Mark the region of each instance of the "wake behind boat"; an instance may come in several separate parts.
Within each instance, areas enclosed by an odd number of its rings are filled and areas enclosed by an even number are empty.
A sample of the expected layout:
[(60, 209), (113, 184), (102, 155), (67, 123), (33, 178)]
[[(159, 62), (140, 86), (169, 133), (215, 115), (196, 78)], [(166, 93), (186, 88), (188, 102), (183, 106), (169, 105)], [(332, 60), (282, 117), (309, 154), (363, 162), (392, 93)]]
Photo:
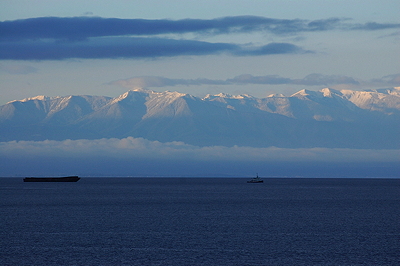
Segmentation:
[(77, 176), (68, 176), (66, 177), (27, 177), (22, 180), (25, 182), (76, 182), (81, 179)]
[(247, 181), (247, 183), (263, 183), (263, 181), (258, 175), (257, 173), (257, 175), (254, 179), (253, 177), (252, 179)]

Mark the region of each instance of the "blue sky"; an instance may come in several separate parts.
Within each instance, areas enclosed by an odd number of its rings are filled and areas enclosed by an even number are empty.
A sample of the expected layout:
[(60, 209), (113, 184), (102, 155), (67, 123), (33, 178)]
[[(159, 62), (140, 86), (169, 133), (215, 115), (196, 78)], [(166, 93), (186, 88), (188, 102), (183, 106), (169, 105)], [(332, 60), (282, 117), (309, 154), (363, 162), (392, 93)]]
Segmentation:
[[(359, 90), (400, 86), (400, 1), (396, 0), (270, 0), (163, 0), (110, 1), (96, 0), (2, 0), (0, 6), (0, 106), (12, 100), (36, 96), (99, 95), (115, 97), (135, 87), (144, 87), (157, 91), (177, 91), (202, 97), (208, 94), (226, 93), (233, 94), (248, 94), (258, 97), (265, 97), (272, 93), (292, 94), (302, 89), (318, 90), (327, 87)], [(344, 163), (355, 162), (370, 165), (388, 162), (392, 164), (391, 176), (397, 169), (399, 150), (381, 151), (314, 149), (293, 150), (272, 148), (218, 147), (201, 148), (179, 143), (162, 143), (133, 138), (123, 140), (18, 142), (0, 143), (0, 155), (4, 158), (1, 175), (24, 175), (35, 171), (40, 175), (45, 168), (32, 157), (56, 166), (49, 174), (60, 174), (56, 169), (69, 169), (67, 164), (61, 165), (64, 161), (82, 161), (79, 156), (86, 152), (85, 162), (103, 165), (106, 160), (110, 166), (123, 159), (143, 166), (140, 173), (157, 175), (149, 163), (147, 169), (143, 160), (160, 160), (171, 168), (179, 168), (183, 158), (196, 158), (198, 168), (207, 169), (213, 163), (224, 161), (220, 170), (211, 168), (205, 175), (216, 172), (228, 174), (237, 171), (238, 162), (249, 163), (248, 158), (266, 172), (273, 162), (287, 163)], [(113, 151), (111, 158), (98, 158), (96, 153)], [(238, 174), (247, 174), (252, 165)], [(30, 163), (33, 169), (21, 167)], [(171, 165), (167, 158), (176, 159)]]
[[(222, 92), (234, 94), (246, 93), (258, 97), (264, 97), (272, 93), (281, 93), (289, 95), (303, 88), (318, 90), (324, 87), (361, 89), (400, 86), (400, 22), (397, 12), (400, 8), (400, 1), (328, 1), (175, 1), (31, 1), (0, 1), (1, 40), (0, 59), (0, 105), (12, 100), (39, 95), (51, 96), (81, 94), (116, 96), (134, 87), (141, 86), (160, 91), (174, 90), (199, 96)], [(154, 79), (168, 81), (154, 84)]]

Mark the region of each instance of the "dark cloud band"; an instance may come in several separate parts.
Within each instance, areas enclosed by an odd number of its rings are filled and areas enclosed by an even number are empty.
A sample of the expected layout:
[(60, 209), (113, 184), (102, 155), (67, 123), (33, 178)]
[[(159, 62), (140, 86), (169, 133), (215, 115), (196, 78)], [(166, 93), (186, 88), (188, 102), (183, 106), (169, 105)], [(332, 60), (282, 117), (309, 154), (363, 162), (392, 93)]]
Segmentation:
[(224, 43), (213, 43), (191, 40), (179, 40), (160, 38), (120, 37), (109, 37), (107, 38), (92, 38), (88, 40), (78, 41), (46, 41), (48, 40), (0, 42), (0, 59), (11, 60), (59, 60), (73, 58), (94, 59), (117, 58), (147, 58), (168, 57), (190, 55), (209, 55), (223, 53), (228, 53), (233, 55), (242, 56), (278, 54), (299, 53), (308, 52), (297, 46), (286, 43), (274, 43), (261, 47), (257, 47), (249, 48), (234, 44)]
[(190, 19), (174, 20), (162, 19), (158, 20), (138, 19), (125, 19), (93, 17), (42, 17), (0, 22), (0, 39), (9, 40), (50, 39), (69, 39), (71, 40), (105, 36), (135, 36), (167, 34), (198, 33), (210, 33), (219, 34), (235, 32), (246, 32), (263, 31), (275, 34), (290, 34), (304, 32), (324, 31), (336, 29), (349, 30), (376, 30), (400, 28), (400, 23), (384, 24), (375, 22), (371, 22), (363, 24), (347, 23), (348, 19), (337, 18), (333, 18), (310, 21), (297, 19), (277, 19), (254, 16), (233, 16), (206, 20), (202, 19)]
[(293, 34), (304, 32), (325, 31), (337, 29), (354, 30), (376, 30), (400, 28), (400, 24), (382, 24), (374, 22), (363, 24), (351, 24), (345, 19), (334, 18), (310, 21), (297, 19), (276, 19), (253, 16), (233, 16), (206, 20), (200, 19), (166, 20), (127, 19), (92, 17), (44, 17), (0, 22), (0, 59), (23, 60), (58, 60), (72, 58), (145, 58), (168, 57), (184, 55), (205, 55), (226, 53), (237, 56), (252, 56), (276, 54), (294, 54), (311, 52), (289, 43), (272, 43), (256, 47), (247, 46), (229, 43), (213, 43), (195, 40), (172, 39), (159, 36), (167, 34), (200, 33), (216, 34), (245, 33), (260, 31), (278, 35)]
[(208, 20), (194, 19), (172, 20), (163, 19), (159, 20), (133, 19), (104, 18), (98, 17), (43, 17), (20, 20), (0, 22), (0, 35), (1, 39), (15, 39), (19, 40), (38, 39), (69, 39), (71, 40), (105, 36), (118, 36), (135, 35), (135, 36), (167, 34), (176, 34), (200, 32), (205, 32), (219, 34), (233, 32), (247, 32), (263, 30), (268, 30), (277, 33), (283, 33), (307, 29), (315, 31), (316, 27), (312, 25), (307, 25), (303, 20), (287, 20), (250, 16), (238, 16), (236, 17), (227, 17)]

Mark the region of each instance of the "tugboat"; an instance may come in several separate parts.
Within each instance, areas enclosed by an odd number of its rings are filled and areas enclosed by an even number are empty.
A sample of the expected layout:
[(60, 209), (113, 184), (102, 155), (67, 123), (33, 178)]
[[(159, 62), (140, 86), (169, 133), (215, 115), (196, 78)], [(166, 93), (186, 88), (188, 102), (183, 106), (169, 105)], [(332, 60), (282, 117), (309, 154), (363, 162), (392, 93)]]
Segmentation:
[(247, 183), (263, 183), (263, 180), (258, 176), (258, 172), (257, 175), (254, 179), (253, 177), (252, 179), (247, 181)]
[(81, 179), (77, 176), (68, 176), (66, 177), (27, 177), (22, 180), (25, 182), (76, 182)]

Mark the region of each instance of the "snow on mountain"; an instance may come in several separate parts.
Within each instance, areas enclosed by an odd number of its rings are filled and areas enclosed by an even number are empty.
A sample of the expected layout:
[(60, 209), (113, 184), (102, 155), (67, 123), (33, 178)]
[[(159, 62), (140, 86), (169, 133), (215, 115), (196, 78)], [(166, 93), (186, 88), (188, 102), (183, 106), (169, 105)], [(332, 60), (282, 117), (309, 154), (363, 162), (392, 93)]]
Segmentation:
[(189, 144), (202, 146), (213, 145), (226, 145), (296, 147), (326, 147), (391, 148), (400, 147), (398, 136), (400, 132), (400, 88), (363, 91), (337, 90), (325, 88), (319, 91), (302, 90), (288, 97), (281, 95), (271, 95), (265, 98), (258, 98), (248, 95), (234, 95), (224, 94), (208, 95), (202, 99), (188, 94), (166, 91), (161, 93), (143, 89), (131, 90), (115, 98), (99, 96), (76, 96), (54, 97), (38, 96), (10, 102), (0, 107), (0, 141), (18, 140), (71, 139), (85, 138), (89, 139), (133, 136), (162, 141), (183, 141)]
[(44, 100), (37, 99), (43, 97), (32, 97), (34, 98), (29, 98), (18, 101), (12, 101), (0, 107), (0, 123), (15, 124), (22, 124), (20, 125), (39, 123), (46, 117), (48, 109), (48, 103)]
[(203, 99), (203, 101), (209, 102), (217, 106), (243, 112), (258, 112), (262, 111), (258, 106), (258, 99), (252, 96), (246, 94), (240, 95), (233, 95), (222, 93), (214, 95), (207, 94)]
[(18, 101), (18, 100), (10, 102), (0, 108), (0, 121), (6, 121), (19, 124), (27, 123), (28, 124), (40, 122), (43, 123), (51, 121), (52, 122), (67, 123), (72, 122), (96, 110), (110, 99), (109, 97), (95, 96), (69, 96), (61, 97), (59, 96), (55, 97), (37, 96), (35, 97), (28, 98)]
[(386, 114), (393, 114), (395, 113), (400, 114), (400, 87), (396, 87), (391, 89), (384, 89), (364, 91), (359, 91), (343, 90), (341, 91), (346, 98), (347, 99), (358, 107), (363, 109), (382, 112)]
[(233, 96), (225, 94), (207, 95), (204, 100), (216, 103), (220, 106), (224, 106), (231, 109), (249, 112), (259, 112), (261, 111), (278, 114), (297, 119), (310, 119), (320, 121), (337, 121), (335, 120), (351, 121), (357, 119), (355, 116), (360, 115), (359, 108), (340, 91), (327, 88), (318, 91), (302, 90), (288, 97), (281, 95), (271, 95), (266, 98), (260, 99), (252, 97), (247, 95)]
[[(38, 95), (38, 96), (26, 98), (19, 101), (24, 102), (35, 100), (43, 101), (52, 99), (50, 98), (52, 97), (48, 97), (43, 95)], [(16, 99), (15, 101), (17, 101)], [(12, 102), (14, 102), (13, 100)]]
[(143, 119), (147, 119), (153, 117), (164, 117), (187, 116), (191, 116), (192, 112), (189, 107), (187, 101), (195, 99), (195, 97), (185, 94), (177, 92), (172, 92), (166, 91), (161, 93), (152, 91), (148, 91), (149, 98), (146, 103), (147, 111), (146, 115), (144, 115)]
[(146, 102), (146, 95), (144, 95), (135, 91), (129, 91), (117, 97), (104, 102), (103, 105), (100, 105), (99, 108), (89, 115), (89, 118), (102, 119), (123, 119), (133, 115), (137, 116), (139, 112), (141, 114), (146, 111), (142, 109), (142, 105)]
[(319, 121), (335, 121), (339, 120), (348, 121), (353, 121), (359, 119), (360, 111), (354, 104), (343, 96), (342, 92), (328, 88), (317, 91), (303, 90), (290, 96), (292, 103), (293, 109), (295, 108), (293, 115), (298, 118), (313, 119)]
[(101, 106), (110, 99), (106, 97), (74, 96), (68, 96), (66, 97), (58, 97), (53, 99), (50, 103), (49, 110), (46, 117), (45, 121), (51, 120), (55, 122), (62, 123), (74, 122), (82, 117), (91, 113), (97, 110)]
[(286, 96), (282, 94), (281, 94), (271, 94), (266, 97), (268, 98), (281, 98)]

